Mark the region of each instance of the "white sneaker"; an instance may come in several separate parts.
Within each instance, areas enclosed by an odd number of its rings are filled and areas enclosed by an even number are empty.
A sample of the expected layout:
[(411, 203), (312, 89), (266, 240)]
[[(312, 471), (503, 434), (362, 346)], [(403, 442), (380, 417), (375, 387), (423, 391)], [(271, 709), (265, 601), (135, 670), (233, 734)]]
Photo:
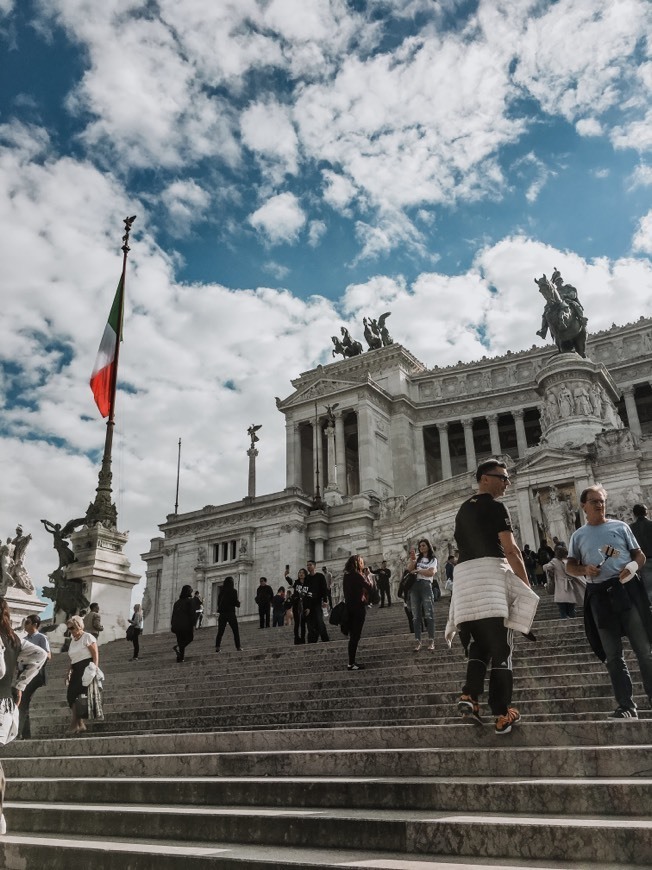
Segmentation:
[(414, 648), (414, 652), (416, 652), (420, 651), (421, 647), (422, 646), (421, 641), (417, 641), (416, 645)]
[(428, 649), (430, 650), (428, 651), (434, 651), (435, 649), (435, 642), (436, 641), (432, 640), (429, 645)]
[(6, 835), (7, 831), (6, 818), (5, 820), (4, 814), (0, 814), (0, 836), (2, 836)]

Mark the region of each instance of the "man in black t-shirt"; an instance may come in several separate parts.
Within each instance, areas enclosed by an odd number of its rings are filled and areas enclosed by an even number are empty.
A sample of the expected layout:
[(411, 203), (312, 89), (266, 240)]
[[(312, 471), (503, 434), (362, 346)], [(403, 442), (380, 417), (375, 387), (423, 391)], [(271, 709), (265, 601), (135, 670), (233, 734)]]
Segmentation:
[(303, 602), (307, 631), (307, 643), (315, 643), (320, 636), (323, 642), (330, 641), (323, 617), (322, 603), (328, 600), (328, 588), (325, 576), (321, 573), (316, 571), (315, 561), (309, 560), (307, 564), (308, 575), (304, 582), (308, 590)]
[(644, 584), (649, 599), (652, 603), (652, 521), (647, 518), (647, 507), (643, 504), (637, 504), (633, 506), (633, 513), (636, 519), (629, 525), (638, 543), (640, 548), (646, 556), (647, 561), (643, 568), (639, 570), (639, 574)]
[[(488, 558), (506, 559), (512, 571), (529, 587), (526, 571), (520, 550), (514, 539), (509, 511), (497, 498), (503, 495), (510, 482), (505, 464), (496, 460), (488, 460), (479, 465), (476, 473), (478, 492), (462, 504), (456, 517), (455, 536), (459, 549), (458, 572), (466, 561)], [(506, 628), (503, 617), (490, 616), (462, 622), (459, 626), (460, 637), (469, 650), (466, 679), (458, 705), (460, 714), (480, 723), (479, 698), (484, 691), (484, 684), (487, 668), (491, 664), (489, 688), (489, 705), (496, 719), (496, 733), (505, 735), (520, 718), (518, 711), (510, 706), (513, 681), (511, 666), (513, 640), (512, 631)], [(494, 606), (487, 588), (478, 582), (477, 596), (480, 603), (490, 609)], [(490, 562), (489, 566), (500, 572), (499, 562), (494, 567)], [(459, 585), (454, 583), (453, 596)]]

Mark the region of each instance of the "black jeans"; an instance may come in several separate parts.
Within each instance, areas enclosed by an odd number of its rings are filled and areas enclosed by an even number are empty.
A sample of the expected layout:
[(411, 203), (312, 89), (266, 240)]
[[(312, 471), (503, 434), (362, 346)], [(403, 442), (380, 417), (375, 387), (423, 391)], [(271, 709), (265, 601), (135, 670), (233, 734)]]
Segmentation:
[(512, 664), (513, 630), (505, 628), (503, 617), (493, 617), (461, 623), (460, 632), (467, 630), (471, 635), (472, 639), (469, 649), (466, 678), (462, 691), (477, 701), (483, 693), (487, 667), (491, 664), (488, 702), (494, 716), (505, 715), (511, 703), (513, 683)]
[(357, 650), (366, 616), (366, 608), (348, 609), (348, 620), (349, 632), (348, 651), (349, 665), (355, 664)]
[(175, 632), (177, 640), (177, 646), (179, 651), (177, 655), (177, 661), (180, 662), (184, 660), (185, 650), (192, 642), (194, 638), (194, 634), (192, 628), (191, 630)]
[(216, 649), (220, 648), (221, 643), (227, 623), (231, 628), (233, 633), (234, 641), (236, 649), (240, 650), (240, 639), (238, 623), (235, 613), (229, 614), (220, 613), (218, 616), (218, 630), (216, 638)]
[(321, 601), (311, 604), (309, 608), (310, 612), (306, 619), (307, 632), (308, 638), (308, 643), (316, 643), (319, 637), (324, 642), (329, 641), (329, 636), (324, 622)]
[(270, 627), (270, 616), (271, 606), (270, 602), (265, 604), (259, 604), (258, 607), (259, 614), (260, 628)]
[(292, 606), (294, 631), (294, 643), (298, 645), (301, 644), (305, 644), (306, 632), (306, 624), (302, 607), (300, 604)]
[(391, 596), (390, 585), (389, 580), (378, 583), (378, 588), (381, 596), (380, 607), (385, 607), (385, 598), (387, 598), (387, 605), (391, 607)]
[(31, 738), (31, 730), (29, 714), (30, 710), (30, 703), (33, 696), (37, 689), (44, 685), (46, 680), (42, 670), (28, 683), (22, 694), (21, 702), (19, 706), (19, 724), (18, 733), (23, 739), (27, 739)]
[(139, 638), (141, 633), (141, 629), (136, 629), (132, 638), (133, 648), (133, 657), (138, 659), (139, 655)]

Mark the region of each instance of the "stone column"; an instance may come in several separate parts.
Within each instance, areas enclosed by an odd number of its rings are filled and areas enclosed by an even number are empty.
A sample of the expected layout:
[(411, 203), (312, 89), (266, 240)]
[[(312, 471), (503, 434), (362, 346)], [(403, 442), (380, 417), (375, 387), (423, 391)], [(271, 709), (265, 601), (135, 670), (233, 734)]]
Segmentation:
[(358, 454), (360, 489), (360, 493), (371, 491), (375, 492), (377, 488), (376, 475), (374, 467), (372, 449), (372, 438), (371, 409), (362, 401), (357, 408), (358, 434)]
[(324, 499), (329, 506), (337, 505), (343, 503), (337, 481), (337, 473), (335, 461), (335, 429), (331, 422), (326, 428), (327, 444), (328, 466), (327, 480), (324, 492)]
[(337, 477), (338, 487), (342, 495), (347, 495), (346, 450), (343, 412), (335, 413), (335, 451), (337, 471)]
[(475, 471), (477, 466), (474, 443), (473, 436), (473, 419), (465, 419), (461, 421), (463, 426), (464, 432), (466, 454), (467, 466), (467, 471)]
[(629, 385), (624, 387), (623, 388), (623, 395), (625, 402), (630, 431), (638, 438), (642, 437), (642, 432), (634, 395), (634, 385)]
[(294, 448), (295, 485), (303, 490), (302, 446), (301, 432), (300, 424), (296, 423), (294, 426), (294, 440), (293, 444)]
[(448, 440), (448, 422), (436, 423), (439, 432), (440, 446), (440, 451), (442, 470), (442, 479), (450, 479), (452, 476), (452, 470), (449, 443)]
[(255, 460), (258, 455), (258, 451), (252, 447), (247, 452), (249, 459), (248, 488), (248, 498), (255, 498), (256, 482)]
[(497, 456), (501, 455), (501, 447), (498, 426), (497, 422), (498, 418), (498, 414), (491, 414), (486, 416), (489, 426), (491, 451), (494, 456)]
[(525, 454), (527, 447), (527, 442), (524, 423), (524, 409), (516, 409), (512, 413), (515, 423), (517, 442), (517, 446), (519, 458), (522, 458)]
[(312, 484), (313, 494), (317, 494), (317, 485), (321, 494), (323, 466), (320, 446), (320, 438), (321, 430), (318, 419), (312, 422), (313, 436), (313, 461)]
[(297, 476), (296, 460), (295, 441), (298, 435), (297, 428), (294, 423), (286, 418), (286, 489), (297, 485)]
[(425, 454), (424, 431), (423, 426), (417, 426), (414, 430), (414, 437), (415, 439), (413, 459), (416, 478), (417, 491), (423, 489), (428, 485), (427, 478), (427, 472)]

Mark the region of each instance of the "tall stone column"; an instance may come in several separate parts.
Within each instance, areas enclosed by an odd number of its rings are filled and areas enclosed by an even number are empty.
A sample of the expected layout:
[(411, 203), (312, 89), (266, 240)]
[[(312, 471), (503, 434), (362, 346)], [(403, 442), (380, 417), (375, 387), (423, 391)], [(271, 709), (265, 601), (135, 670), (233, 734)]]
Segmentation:
[(630, 431), (638, 438), (642, 437), (642, 432), (634, 395), (634, 385), (628, 385), (623, 388), (623, 395), (625, 402)]
[(442, 479), (450, 479), (452, 476), (452, 469), (448, 436), (448, 423), (446, 422), (436, 423), (439, 433), (441, 462), (442, 468)]
[(463, 426), (464, 432), (466, 454), (467, 466), (467, 471), (475, 471), (477, 466), (473, 435), (473, 419), (465, 419), (461, 421)]
[(376, 491), (377, 487), (376, 475), (373, 461), (372, 440), (372, 422), (371, 409), (362, 401), (357, 408), (358, 434), (358, 454), (360, 489), (360, 493)]
[(417, 491), (423, 489), (428, 485), (426, 459), (425, 453), (424, 430), (423, 426), (417, 426), (414, 430), (414, 438), (415, 440), (413, 458), (416, 481)]
[(312, 484), (313, 494), (317, 495), (317, 488), (318, 486), (321, 494), (322, 484), (322, 478), (323, 466), (320, 448), (320, 428), (319, 421), (315, 420), (312, 424), (313, 436), (313, 463)]
[(501, 455), (501, 447), (498, 426), (497, 422), (498, 418), (498, 414), (491, 414), (486, 416), (489, 426), (491, 451), (494, 456), (497, 456)]
[(255, 460), (258, 455), (258, 451), (252, 447), (246, 452), (249, 458), (248, 489), (248, 498), (255, 498), (256, 482), (256, 477)]
[(294, 423), (286, 419), (286, 488), (297, 486), (297, 473), (296, 460), (295, 441), (298, 435), (297, 428)]
[(346, 450), (343, 412), (335, 413), (335, 451), (337, 471), (337, 481), (340, 492), (343, 496), (347, 494), (346, 455)]
[(527, 442), (524, 421), (524, 413), (523, 409), (512, 410), (512, 413), (515, 423), (517, 443), (517, 447), (519, 458), (524, 457), (527, 449)]
[(335, 429), (331, 422), (326, 428), (328, 465), (327, 482), (324, 491), (324, 501), (330, 506), (338, 505), (342, 503), (341, 495), (337, 481), (337, 475), (335, 459)]
[(300, 424), (296, 423), (294, 426), (294, 442), (293, 440), (294, 452), (295, 485), (303, 490), (302, 446), (301, 435), (301, 429)]

